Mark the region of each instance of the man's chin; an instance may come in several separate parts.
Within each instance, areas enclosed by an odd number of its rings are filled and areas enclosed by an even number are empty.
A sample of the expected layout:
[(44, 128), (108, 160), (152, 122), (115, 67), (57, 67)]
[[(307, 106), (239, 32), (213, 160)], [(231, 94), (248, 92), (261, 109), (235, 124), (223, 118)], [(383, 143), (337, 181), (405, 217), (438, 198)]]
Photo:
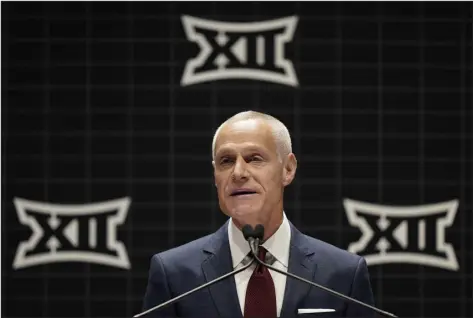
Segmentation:
[(259, 210), (252, 208), (247, 208), (240, 207), (232, 209), (231, 217), (236, 221), (242, 226), (246, 224), (253, 226), (257, 225), (257, 224), (261, 223), (260, 219), (261, 217), (260, 210)]

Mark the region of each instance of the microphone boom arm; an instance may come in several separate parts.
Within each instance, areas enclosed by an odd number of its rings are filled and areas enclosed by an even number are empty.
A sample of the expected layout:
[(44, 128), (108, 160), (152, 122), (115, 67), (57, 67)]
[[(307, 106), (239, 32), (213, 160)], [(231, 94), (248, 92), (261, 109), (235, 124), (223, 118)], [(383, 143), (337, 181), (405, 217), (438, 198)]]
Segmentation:
[(253, 258), (260, 264), (272, 270), (281, 274), (286, 275), (297, 280), (301, 281), (321, 289), (345, 300), (351, 301), (366, 307), (376, 312), (388, 317), (399, 318), (395, 315), (372, 306), (350, 297), (342, 294), (330, 289), (318, 284), (297, 276), (291, 273), (280, 270), (260, 260), (254, 252), (252, 247)]
[(250, 262), (244, 266), (239, 269), (230, 272), (213, 280), (195, 288), (165, 302), (133, 316), (135, 318), (137, 318), (155, 310), (162, 308), (168, 305), (170, 305), (191, 294), (209, 286), (227, 278), (238, 273), (243, 271), (249, 267), (254, 263), (254, 258), (252, 258)]

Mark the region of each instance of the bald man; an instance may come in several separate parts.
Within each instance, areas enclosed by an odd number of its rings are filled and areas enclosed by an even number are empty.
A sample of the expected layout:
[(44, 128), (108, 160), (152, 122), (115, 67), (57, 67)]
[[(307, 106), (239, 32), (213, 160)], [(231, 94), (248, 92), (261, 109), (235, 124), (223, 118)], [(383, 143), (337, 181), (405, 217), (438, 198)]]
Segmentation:
[[(151, 260), (148, 283), (144, 299), (144, 311), (244, 265), (249, 261), (250, 248), (242, 233), (242, 227), (247, 224), (254, 226), (261, 223), (265, 230), (259, 256), (280, 270), (292, 273), (372, 305), (374, 301), (366, 262), (363, 258), (321, 241), (303, 234), (294, 227), (284, 212), (283, 196), (285, 187), (291, 184), (295, 177), (297, 166), (297, 160), (292, 150), (290, 133), (284, 124), (270, 115), (252, 111), (235, 114), (216, 130), (212, 145), (212, 162), (216, 187), (221, 211), (229, 217), (228, 221), (216, 232), (181, 246), (154, 255)], [(331, 308), (334, 312), (324, 313), (322, 317), (374, 317), (373, 312), (359, 305), (347, 302), (324, 291), (266, 268), (255, 264), (234, 276), (195, 293), (174, 304), (149, 313), (147, 317), (231, 317), (235, 318), (278, 317), (295, 317), (301, 308)]]

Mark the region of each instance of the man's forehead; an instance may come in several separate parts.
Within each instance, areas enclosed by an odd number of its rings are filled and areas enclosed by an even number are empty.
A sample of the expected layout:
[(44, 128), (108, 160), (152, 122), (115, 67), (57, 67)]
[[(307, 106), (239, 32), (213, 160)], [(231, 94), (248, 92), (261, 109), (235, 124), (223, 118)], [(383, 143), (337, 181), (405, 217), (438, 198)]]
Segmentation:
[(225, 148), (238, 146), (244, 148), (246, 147), (251, 148), (263, 147), (273, 151), (274, 145), (274, 139), (269, 125), (263, 121), (256, 119), (248, 119), (226, 124), (221, 130), (217, 137), (216, 148), (218, 152), (220, 147)]
[(221, 153), (237, 152), (258, 151), (268, 151), (269, 149), (264, 144), (252, 142), (235, 143), (231, 142), (226, 142), (221, 144), (218, 148), (217, 153)]

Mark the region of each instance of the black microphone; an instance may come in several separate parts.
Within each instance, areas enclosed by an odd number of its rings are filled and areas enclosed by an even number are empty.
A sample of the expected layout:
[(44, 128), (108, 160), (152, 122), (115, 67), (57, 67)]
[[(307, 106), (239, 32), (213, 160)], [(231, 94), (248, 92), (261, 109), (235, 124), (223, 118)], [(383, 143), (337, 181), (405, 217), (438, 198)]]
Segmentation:
[(246, 225), (242, 228), (242, 232), (245, 239), (249, 242), (250, 246), (250, 248), (254, 254), (254, 255), (258, 255), (258, 250), (260, 243), (263, 239), (264, 233), (264, 227), (261, 225), (257, 225), (254, 230), (250, 225)]
[[(185, 297), (190, 295), (202, 289), (210, 286), (225, 279), (245, 270), (251, 266), (255, 262), (253, 257), (250, 262), (244, 266), (238, 269), (232, 271), (211, 281), (204, 284), (193, 289), (178, 296), (158, 305), (138, 314), (137, 314), (132, 317), (137, 318), (147, 314), (151, 312), (172, 304), (180, 300)], [(258, 237), (255, 237), (254, 232), (251, 226), (245, 226), (243, 229), (246, 234), (245, 239), (248, 240), (251, 238), (253, 243), (252, 244), (258, 243), (255, 247), (259, 246), (259, 241), (263, 237), (263, 233), (260, 234), (256, 233)]]
[[(345, 300), (356, 303), (363, 306), (368, 308), (384, 316), (398, 318), (398, 316), (386, 311), (384, 311), (375, 307), (355, 299), (318, 284), (305, 279), (291, 273), (280, 270), (264, 262), (259, 259), (255, 250), (251, 245), (250, 238), (246, 239), (249, 242), (252, 254), (254, 259), (260, 264), (274, 271), (306, 283), (316, 287), (334, 295)], [(258, 232), (263, 238), (264, 234), (264, 229), (263, 225), (259, 224), (255, 228), (254, 232), (256, 232), (256, 228), (258, 228)]]

